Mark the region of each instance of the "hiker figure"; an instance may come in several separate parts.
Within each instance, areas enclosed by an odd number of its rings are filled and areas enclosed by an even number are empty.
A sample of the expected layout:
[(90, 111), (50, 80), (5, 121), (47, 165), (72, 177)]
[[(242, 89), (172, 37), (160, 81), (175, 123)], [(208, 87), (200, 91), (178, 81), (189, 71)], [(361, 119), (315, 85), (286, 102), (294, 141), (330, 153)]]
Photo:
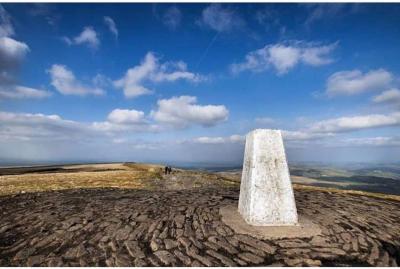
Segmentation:
[(168, 170), (169, 170), (168, 173), (171, 174), (172, 172), (172, 167), (169, 167)]
[(165, 166), (165, 175), (168, 174), (169, 170), (169, 167), (167, 166)]

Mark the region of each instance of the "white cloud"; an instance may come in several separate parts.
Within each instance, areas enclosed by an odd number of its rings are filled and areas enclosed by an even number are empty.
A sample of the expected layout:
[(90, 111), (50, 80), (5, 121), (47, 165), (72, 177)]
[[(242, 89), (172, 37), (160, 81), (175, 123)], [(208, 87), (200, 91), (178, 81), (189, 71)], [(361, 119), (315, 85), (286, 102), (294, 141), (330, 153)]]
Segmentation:
[(277, 74), (281, 75), (286, 73), (300, 63), (307, 65), (316, 66), (325, 65), (334, 61), (330, 56), (330, 54), (337, 46), (337, 42), (328, 45), (320, 46), (314, 43), (310, 43), (298, 41), (291, 44), (278, 43), (276, 44), (267, 45), (263, 48), (249, 52), (245, 57), (245, 61), (241, 63), (235, 63), (231, 65), (231, 70), (233, 73), (237, 73), (248, 70), (255, 72), (260, 72), (272, 67), (276, 68)]
[(191, 142), (202, 144), (214, 144), (233, 143), (241, 143), (245, 142), (245, 136), (239, 135), (230, 135), (232, 136), (224, 137), (206, 137), (208, 136), (199, 137), (195, 138), (190, 141)]
[(152, 91), (141, 85), (142, 81), (149, 77), (150, 74), (154, 72), (157, 68), (158, 63), (156, 57), (150, 52), (146, 54), (145, 59), (141, 63), (141, 64), (132, 68), (128, 69), (124, 77), (114, 82), (115, 87), (119, 88), (123, 88), (126, 97), (134, 97), (151, 93)]
[(308, 131), (287, 131), (283, 130), (282, 133), (283, 138), (288, 141), (297, 141), (310, 140), (321, 139), (329, 137), (332, 137), (336, 134), (332, 133), (320, 133), (316, 132), (316, 133)]
[[(322, 145), (340, 145), (351, 146), (350, 141), (354, 141), (354, 143), (362, 144), (389, 145), (394, 145), (398, 143), (399, 139), (384, 138), (380, 137), (368, 139), (353, 139), (331, 140), (337, 137), (341, 133), (375, 128), (395, 126), (400, 126), (400, 111), (386, 115), (377, 114), (349, 117), (343, 117), (319, 121), (310, 124), (307, 128), (298, 130), (282, 130), (282, 135), (285, 142), (287, 142), (290, 147), (306, 143), (305, 145), (312, 143)], [(234, 142), (231, 137), (200, 137), (190, 140), (194, 142), (206, 144), (218, 144)], [(246, 136), (237, 136), (236, 142), (244, 141)]]
[(90, 125), (96, 130), (106, 132), (110, 134), (115, 134), (119, 132), (127, 132), (131, 131), (138, 132), (159, 132), (163, 130), (169, 129), (169, 127), (178, 128), (184, 128), (196, 124), (209, 127), (227, 119), (229, 112), (224, 106), (206, 105), (197, 105), (196, 97), (188, 96), (182, 96), (169, 99), (162, 99), (158, 101), (158, 107), (156, 111), (151, 111), (147, 117), (143, 111), (124, 109), (115, 109), (109, 113), (106, 121), (98, 122), (94, 122)]
[[(282, 135), (284, 140), (292, 142), (299, 141), (313, 141), (333, 137), (336, 135), (332, 133), (315, 133), (304, 131), (292, 131), (282, 130)], [(235, 143), (241, 143), (245, 142), (245, 135), (230, 135), (232, 136), (220, 137), (210, 137), (204, 136), (195, 138), (189, 141), (204, 144), (212, 144)]]
[(115, 37), (116, 38), (118, 38), (119, 33), (115, 22), (112, 18), (108, 16), (104, 16), (104, 22), (108, 27), (110, 31)]
[(100, 45), (100, 41), (98, 38), (96, 31), (90, 26), (86, 26), (79, 35), (71, 39), (72, 38), (66, 37), (62, 37), (62, 40), (68, 44), (69, 45), (79, 45), (83, 44), (88, 46), (88, 47), (92, 49), (96, 49)]
[(382, 90), (388, 87), (393, 79), (393, 75), (389, 72), (383, 69), (378, 69), (363, 73), (359, 70), (343, 71), (337, 72), (331, 75), (328, 79), (326, 85), (326, 93), (328, 96), (347, 95), (347, 96), (352, 95), (360, 94), (368, 91), (377, 90)]
[(282, 74), (287, 73), (289, 69), (293, 68), (299, 62), (300, 58), (300, 50), (297, 48), (288, 46), (276, 45), (271, 47), (268, 50), (268, 58), (269, 64), (271, 64), (277, 69), (278, 73), (278, 74)]
[(193, 96), (182, 96), (178, 97), (174, 97), (170, 99), (162, 99), (157, 102), (158, 106), (157, 110), (150, 113), (156, 121), (176, 127), (181, 128), (194, 124), (198, 124), (206, 127), (213, 126), (220, 122), (224, 121), (228, 118), (229, 112), (225, 106), (221, 105), (197, 105), (197, 98)]
[(95, 130), (107, 133), (109, 135), (116, 135), (122, 132), (129, 133), (158, 132), (162, 130), (162, 126), (153, 123), (146, 119), (145, 112), (133, 109), (120, 109), (118, 108), (111, 111), (108, 115), (106, 121), (99, 122), (95, 122), (91, 123), (91, 127)]
[(244, 25), (243, 19), (234, 11), (228, 8), (224, 8), (221, 4), (211, 4), (202, 11), (202, 15), (200, 23), (218, 32), (228, 32), (233, 30), (238, 29)]
[(126, 74), (121, 79), (114, 81), (114, 86), (118, 88), (123, 88), (125, 97), (131, 98), (152, 93), (152, 90), (143, 85), (143, 83), (154, 82), (171, 82), (179, 80), (185, 80), (195, 82), (201, 81), (202, 77), (198, 74), (189, 72), (185, 63), (181, 61), (177, 62), (168, 62), (163, 64), (159, 64), (159, 60), (152, 52), (148, 52), (140, 64), (127, 70)]
[(329, 45), (321, 46), (311, 46), (307, 48), (304, 48), (302, 52), (301, 59), (304, 63), (313, 66), (317, 66), (329, 64), (333, 62), (333, 59), (327, 56), (337, 47), (338, 43), (339, 42), (336, 42)]
[(53, 140), (72, 139), (82, 139), (82, 134), (87, 134), (91, 131), (85, 126), (77, 122), (62, 119), (59, 115), (47, 115), (36, 113), (38, 114), (2, 112), (0, 110), (0, 136), (2, 139), (25, 140), (43, 139), (45, 140), (49, 139)]
[(25, 56), (29, 51), (28, 45), (22, 42), (20, 42), (8, 37), (0, 37), (0, 84), (5, 84), (14, 83), (15, 75), (19, 68)]
[(178, 28), (181, 22), (182, 14), (179, 8), (175, 6), (170, 6), (165, 12), (163, 16), (163, 22), (169, 29), (174, 30)]
[(359, 130), (364, 129), (384, 127), (391, 126), (400, 125), (400, 112), (396, 112), (388, 115), (378, 114), (373, 114), (361, 116), (343, 117), (325, 120), (321, 121), (311, 124), (310, 129), (313, 132), (325, 133), (328, 132), (345, 132)]
[(90, 125), (92, 129), (97, 131), (102, 132), (108, 135), (114, 135), (122, 133), (120, 132), (137, 133), (154, 132), (158, 132), (163, 129), (160, 126), (156, 124), (151, 124), (146, 121), (140, 122), (123, 122), (119, 123), (115, 122), (112, 122), (108, 120), (109, 121), (94, 122)]
[(16, 71), (17, 71), (25, 56), (29, 51), (28, 45), (22, 42), (16, 40), (10, 37), (10, 36), (14, 35), (14, 31), (13, 27), (11, 23), (11, 17), (6, 11), (0, 3), (0, 83), (11, 82), (8, 80), (13, 80)]
[(13, 61), (19, 61), (23, 59), (27, 52), (29, 52), (29, 47), (25, 43), (17, 41), (11, 38), (7, 37), (1, 37), (0, 40), (0, 51), (2, 59), (2, 64), (0, 65), (4, 65), (8, 62), (12, 60)]
[(400, 105), (400, 90), (398, 89), (392, 88), (394, 89), (387, 90), (376, 96), (371, 100), (376, 103), (384, 103), (391, 104)]
[(106, 121), (98, 122), (80, 122), (64, 119), (58, 115), (47, 115), (39, 113), (34, 114), (28, 113), (22, 113), (4, 112), (0, 111), (0, 139), (15, 140), (42, 140), (46, 141), (61, 140), (91, 141), (93, 139), (116, 138), (116, 135), (124, 133), (132, 135), (141, 132), (157, 132), (162, 129), (158, 125), (152, 124), (145, 120), (143, 111), (116, 109), (109, 113)]
[(0, 100), (3, 99), (12, 99), (33, 98), (38, 99), (45, 98), (51, 96), (51, 93), (47, 91), (35, 89), (27, 87), (21, 86), (12, 86), (8, 88), (5, 89), (0, 86)]
[(14, 35), (14, 29), (11, 22), (11, 17), (3, 7), (0, 3), (0, 37), (10, 36)]
[(144, 121), (144, 112), (135, 110), (121, 109), (114, 109), (108, 116), (108, 120), (113, 123), (124, 124), (129, 124), (134, 123), (132, 124), (139, 123), (143, 123)]
[(91, 87), (84, 85), (79, 81), (76, 78), (72, 71), (67, 68), (66, 66), (57, 64), (53, 64), (49, 71), (51, 78), (51, 83), (55, 88), (56, 90), (65, 95), (81, 95), (81, 96), (90, 94), (97, 95), (101, 95), (105, 94), (104, 90), (100, 88), (95, 87)]
[(11, 17), (0, 4), (0, 99), (10, 99), (33, 98), (41, 98), (50, 96), (49, 92), (18, 85), (17, 77), (19, 69), (26, 55), (30, 51), (29, 47), (26, 43), (18, 41), (8, 36), (14, 35), (14, 30), (11, 21)]
[(400, 137), (384, 137), (378, 136), (380, 137), (373, 137), (353, 138), (349, 138), (345, 139), (342, 141), (344, 145), (349, 146), (400, 146)]
[(15, 76), (25, 56), (29, 52), (29, 48), (27, 44), (16, 40), (10, 37), (10, 36), (14, 35), (14, 31), (13, 27), (11, 23), (11, 18), (1, 4), (0, 7), (0, 84), (14, 84)]
[(222, 137), (200, 137), (193, 139), (193, 142), (203, 144), (215, 144), (226, 143), (226, 139)]

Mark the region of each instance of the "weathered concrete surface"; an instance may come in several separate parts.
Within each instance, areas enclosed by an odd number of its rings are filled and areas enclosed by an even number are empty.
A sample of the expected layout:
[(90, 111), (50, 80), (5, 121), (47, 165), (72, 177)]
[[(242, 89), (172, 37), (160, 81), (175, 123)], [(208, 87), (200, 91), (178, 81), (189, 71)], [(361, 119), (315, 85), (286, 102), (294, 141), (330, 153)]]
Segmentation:
[(252, 225), (259, 226), (295, 225), (298, 221), (296, 206), (283, 144), (280, 130), (257, 129), (247, 134), (240, 191), (239, 205), (238, 210), (246, 222)]
[(0, 266), (184, 266), (264, 266), (268, 265), (311, 266), (369, 266), (395, 266), (400, 264), (400, 203), (398, 202), (362, 196), (309, 190), (296, 190), (295, 194), (299, 215), (308, 217), (321, 227), (321, 235), (310, 238), (285, 238), (273, 240), (262, 240), (249, 235), (237, 233), (221, 221), (220, 208), (227, 206), (237, 206), (239, 190), (219, 187), (172, 191), (124, 190), (118, 189), (79, 189), (38, 193), (30, 193), (0, 197)]
[(313, 223), (311, 219), (304, 216), (299, 216), (299, 221), (297, 225), (271, 226), (257, 226), (251, 225), (244, 221), (244, 220), (237, 210), (237, 206), (228, 205), (220, 208), (220, 213), (222, 221), (231, 228), (237, 233), (242, 234), (246, 234), (255, 237), (259, 239), (266, 239), (297, 238), (308, 238), (322, 234), (319, 225)]

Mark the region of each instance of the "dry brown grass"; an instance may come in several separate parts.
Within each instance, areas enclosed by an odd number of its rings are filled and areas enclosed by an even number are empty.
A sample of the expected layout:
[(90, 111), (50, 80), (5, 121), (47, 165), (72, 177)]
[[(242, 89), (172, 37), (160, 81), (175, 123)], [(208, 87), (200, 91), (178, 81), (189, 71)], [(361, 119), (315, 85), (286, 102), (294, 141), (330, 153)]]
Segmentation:
[(0, 176), (0, 195), (14, 194), (24, 192), (34, 192), (54, 190), (59, 190), (75, 188), (99, 188), (106, 187), (136, 189), (152, 189), (157, 181), (161, 180), (161, 166), (129, 163), (129, 164), (86, 165), (68, 166), (63, 168), (68, 169), (75, 169), (79, 168), (89, 170), (97, 169), (101, 171), (58, 172), (56, 173), (30, 173), (18, 175), (10, 175)]
[[(224, 174), (175, 169), (174, 175), (163, 177), (163, 166), (150, 164), (128, 163), (118, 163), (116, 164), (100, 164), (63, 166), (64, 171), (60, 172), (38, 173), (30, 173), (15, 175), (6, 175), (0, 176), (0, 195), (6, 195), (15, 194), (23, 192), (37, 192), (78, 188), (104, 188), (109, 187), (127, 189), (146, 189), (148, 190), (177, 188), (181, 185), (182, 188), (200, 187), (213, 185), (223, 187), (240, 187), (240, 179), (237, 175), (231, 176)], [(314, 190), (347, 194), (360, 195), (389, 200), (400, 201), (400, 196), (340, 189), (305, 185), (293, 183), (294, 189)], [(169, 181), (168, 184), (163, 184), (165, 180)], [(171, 181), (171, 177), (176, 179)]]

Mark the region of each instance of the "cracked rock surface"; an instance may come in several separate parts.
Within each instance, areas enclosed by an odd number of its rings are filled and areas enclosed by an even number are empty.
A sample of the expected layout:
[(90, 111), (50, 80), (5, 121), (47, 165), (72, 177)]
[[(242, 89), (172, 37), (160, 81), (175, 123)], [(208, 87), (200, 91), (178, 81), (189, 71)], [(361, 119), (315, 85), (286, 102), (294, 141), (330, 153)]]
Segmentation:
[(229, 205), (237, 205), (239, 193), (238, 188), (219, 188), (212, 187), (186, 190), (162, 191), (107, 189), (81, 189), (22, 194), (0, 197), (0, 266), (269, 266), (349, 266), (396, 266), (400, 264), (400, 202), (361, 196), (310, 190), (294, 190), (298, 211), (320, 225), (323, 231), (321, 235), (305, 239), (299, 238), (271, 240), (259, 240), (248, 235), (237, 234), (222, 222), (219, 213), (219, 207)]

